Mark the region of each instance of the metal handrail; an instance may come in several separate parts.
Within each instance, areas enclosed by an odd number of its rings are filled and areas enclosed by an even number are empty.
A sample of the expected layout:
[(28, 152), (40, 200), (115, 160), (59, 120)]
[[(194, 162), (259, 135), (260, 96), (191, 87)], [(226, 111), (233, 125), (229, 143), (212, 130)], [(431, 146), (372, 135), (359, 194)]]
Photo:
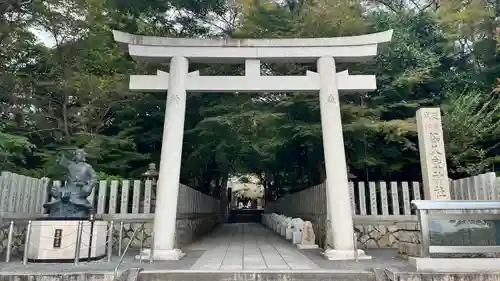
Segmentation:
[[(141, 231), (144, 227), (144, 224), (142, 224), (140, 228), (136, 228), (133, 233), (131, 238), (130, 239), (123, 252), (117, 265), (114, 270), (114, 275), (113, 280), (116, 280), (118, 270), (123, 261), (125, 254), (126, 256), (127, 251), (132, 243), (139, 229), (141, 229)], [(142, 254), (141, 252), (140, 254)]]

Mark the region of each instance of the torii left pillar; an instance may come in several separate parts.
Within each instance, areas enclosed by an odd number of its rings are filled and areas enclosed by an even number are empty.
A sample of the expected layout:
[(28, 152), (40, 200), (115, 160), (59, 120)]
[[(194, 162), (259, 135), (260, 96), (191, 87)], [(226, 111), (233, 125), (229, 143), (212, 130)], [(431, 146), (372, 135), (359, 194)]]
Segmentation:
[(169, 82), (162, 139), (161, 156), (159, 171), (158, 187), (156, 193), (156, 201), (153, 236), (153, 247), (152, 252), (146, 253), (148, 255), (152, 254), (154, 260), (178, 260), (186, 255), (180, 249), (176, 248), (176, 241), (175, 236), (180, 174), (186, 105), (186, 78), (188, 73), (189, 65), (188, 58), (178, 56), (172, 58), (170, 64), (170, 71), (168, 76)]

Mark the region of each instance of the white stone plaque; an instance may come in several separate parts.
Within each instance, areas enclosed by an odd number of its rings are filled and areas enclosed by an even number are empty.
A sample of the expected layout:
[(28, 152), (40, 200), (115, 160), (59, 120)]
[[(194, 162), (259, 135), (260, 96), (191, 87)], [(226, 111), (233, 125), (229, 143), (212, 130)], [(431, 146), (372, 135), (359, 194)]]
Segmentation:
[[(28, 252), (28, 260), (35, 262), (64, 262), (73, 261), (75, 256), (76, 242), (78, 231), (78, 220), (39, 220), (32, 222), (30, 241)], [(90, 252), (90, 256), (91, 260), (98, 260), (105, 257), (107, 249), (107, 233), (108, 221), (95, 221), (92, 229), (90, 221), (84, 221), (83, 224), (81, 245), (80, 246), (80, 260), (87, 260)]]
[(451, 200), (450, 193), (448, 176), (447, 171), (446, 159), (441, 121), (440, 108), (422, 108), (417, 111), (417, 125), (421, 165), (424, 189), (424, 196), (426, 200)]

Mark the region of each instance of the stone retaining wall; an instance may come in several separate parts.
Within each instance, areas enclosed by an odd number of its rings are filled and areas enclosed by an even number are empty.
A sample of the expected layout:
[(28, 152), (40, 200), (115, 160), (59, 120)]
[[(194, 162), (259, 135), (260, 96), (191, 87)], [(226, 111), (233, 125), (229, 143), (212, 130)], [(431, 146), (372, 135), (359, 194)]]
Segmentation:
[[(410, 210), (410, 199), (420, 199), (420, 191), (418, 183), (412, 183), (409, 189), (409, 183), (396, 184), (392, 183), (388, 184), (384, 182), (367, 184), (362, 182), (356, 183), (350, 182), (349, 188), (354, 224), (354, 229), (357, 234), (358, 248), (395, 248), (406, 247), (413, 242), (418, 231), (416, 231), (417, 218)], [(268, 204), (265, 212), (281, 214), (291, 217), (298, 217), (312, 222), (318, 244), (321, 248), (326, 248), (328, 228), (326, 198), (326, 184), (321, 184), (310, 188), (283, 196), (276, 201)]]
[[(193, 241), (201, 237), (215, 228), (215, 226), (219, 223), (217, 214), (199, 215), (194, 214), (192, 215), (184, 215), (178, 218), (176, 222), (176, 245), (180, 248), (187, 246)], [(11, 255), (22, 255), (26, 236), (26, 222), (16, 221), (15, 223)], [(153, 223), (145, 223), (144, 233), (141, 231), (137, 232), (135, 237), (130, 246), (131, 249), (139, 249), (142, 239), (144, 248), (151, 247), (153, 238), (152, 235), (153, 227)], [(4, 259), (7, 247), (9, 227), (10, 222), (5, 220), (0, 222), (0, 260)], [(128, 223), (123, 224), (122, 239), (122, 249), (124, 249), (132, 237), (134, 230), (141, 227), (142, 223)], [(117, 220), (114, 225), (113, 242), (113, 248), (116, 254), (118, 250), (119, 242), (120, 224)], [(101, 246), (106, 248), (106, 245)]]
[[(353, 217), (354, 223), (354, 229), (357, 236), (358, 248), (393, 248), (398, 249), (399, 254), (404, 257), (409, 256), (420, 256), (420, 244), (421, 240), (420, 227), (415, 216), (362, 216), (356, 215)], [(434, 232), (431, 227), (430, 235), (431, 245), (497, 245), (497, 226), (495, 221), (456, 221), (457, 227), (461, 225), (463, 229), (459, 230), (458, 227), (454, 232), (448, 225), (448, 232), (437, 229)], [(320, 214), (302, 214), (284, 213), (283, 215), (289, 216), (293, 218), (299, 217), (305, 220), (311, 221), (316, 235), (316, 242), (321, 248), (326, 248), (328, 223), (326, 220), (326, 215)], [(489, 257), (498, 257), (500, 254), (496, 253), (490, 254), (479, 254), (474, 256)], [(459, 254), (453, 254), (452, 257), (459, 257)], [(468, 226), (463, 226), (463, 224), (468, 224)]]
[(418, 223), (414, 222), (384, 221), (377, 224), (377, 220), (371, 223), (365, 222), (363, 223), (355, 223), (354, 229), (358, 235), (358, 247), (363, 248), (396, 248), (400, 249), (403, 245), (419, 241)]
[[(15, 254), (20, 255), (23, 253), (25, 237), (26, 227), (26, 223), (19, 222), (14, 225), (14, 230), (12, 242), (12, 254), (15, 255)], [(10, 222), (6, 220), (0, 220), (0, 261), (4, 261), (4, 259), (8, 243), (8, 237)]]
[[(180, 184), (178, 197), (176, 231), (176, 246), (181, 248), (189, 244), (215, 228), (221, 219), (220, 212), (221, 209), (219, 200), (198, 191), (187, 186)], [(123, 226), (121, 247), (124, 249), (132, 237), (134, 230), (140, 227), (145, 222), (145, 232), (139, 231), (131, 244), (131, 248), (140, 248), (142, 239), (144, 249), (152, 246), (152, 239), (154, 213), (139, 213), (137, 206), (142, 203), (139, 199), (141, 185), (134, 185), (134, 188), (138, 187), (134, 201), (133, 209), (134, 213), (119, 213), (118, 209), (114, 209), (112, 214), (101, 214), (108, 220), (114, 220), (113, 243), (113, 249), (117, 252), (120, 234), (120, 220), (127, 221), (127, 219), (132, 219), (141, 223), (124, 223)], [(13, 218), (15, 224), (12, 247), (12, 255), (19, 255), (23, 253), (27, 220), (42, 216), (42, 215), (15, 212), (6, 214), (0, 213), (0, 260), (3, 260), (7, 248), (9, 227), (10, 219)], [(127, 210), (127, 208), (120, 208), (120, 211)], [(114, 201), (115, 203), (117, 198), (112, 196)], [(127, 197), (122, 194), (122, 199)], [(154, 204), (150, 207), (154, 210)], [(125, 203), (129, 201), (124, 200)]]
[[(178, 218), (176, 222), (176, 247), (181, 248), (187, 246), (192, 242), (213, 230), (219, 222), (218, 221), (218, 215), (194, 215), (190, 216), (186, 216), (183, 218)], [(152, 246), (153, 236), (152, 238), (153, 227), (153, 223), (146, 223), (145, 226), (144, 237), (142, 231), (138, 232), (131, 244), (131, 248), (140, 248), (141, 240), (143, 241), (143, 247), (148, 248)], [(136, 223), (132, 224), (123, 224), (122, 248), (124, 249), (132, 237), (133, 233), (136, 228), (141, 227), (141, 224)], [(119, 242), (119, 231), (120, 225), (115, 223), (113, 239), (114, 249), (118, 249)]]
[(420, 227), (418, 223), (414, 223), (414, 227), (407, 229), (400, 234), (400, 240), (398, 244), (398, 253), (404, 257), (413, 256), (420, 256), (420, 242), (421, 240)]
[[(358, 248), (395, 248), (399, 249), (412, 248), (419, 248), (415, 245), (419, 242), (419, 231), (418, 224), (414, 216), (394, 216), (394, 219), (389, 216), (354, 216), (354, 229), (357, 235), (358, 244)], [(320, 247), (325, 248), (327, 239), (327, 231), (328, 223), (326, 219), (326, 215), (304, 214), (283, 214), (292, 217), (300, 217), (301, 219), (311, 221), (313, 225), (317, 243)]]

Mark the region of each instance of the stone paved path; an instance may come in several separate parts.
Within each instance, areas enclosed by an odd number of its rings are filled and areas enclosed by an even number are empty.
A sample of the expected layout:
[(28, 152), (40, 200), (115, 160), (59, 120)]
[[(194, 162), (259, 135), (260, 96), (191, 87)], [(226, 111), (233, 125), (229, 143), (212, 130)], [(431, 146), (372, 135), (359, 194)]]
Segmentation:
[(293, 245), (282, 237), (261, 225), (252, 224), (226, 224), (222, 225), (212, 233), (196, 243), (192, 244), (188, 249), (193, 250), (203, 250), (205, 251), (190, 269), (197, 270), (308, 270), (321, 269), (318, 265), (304, 255)]

